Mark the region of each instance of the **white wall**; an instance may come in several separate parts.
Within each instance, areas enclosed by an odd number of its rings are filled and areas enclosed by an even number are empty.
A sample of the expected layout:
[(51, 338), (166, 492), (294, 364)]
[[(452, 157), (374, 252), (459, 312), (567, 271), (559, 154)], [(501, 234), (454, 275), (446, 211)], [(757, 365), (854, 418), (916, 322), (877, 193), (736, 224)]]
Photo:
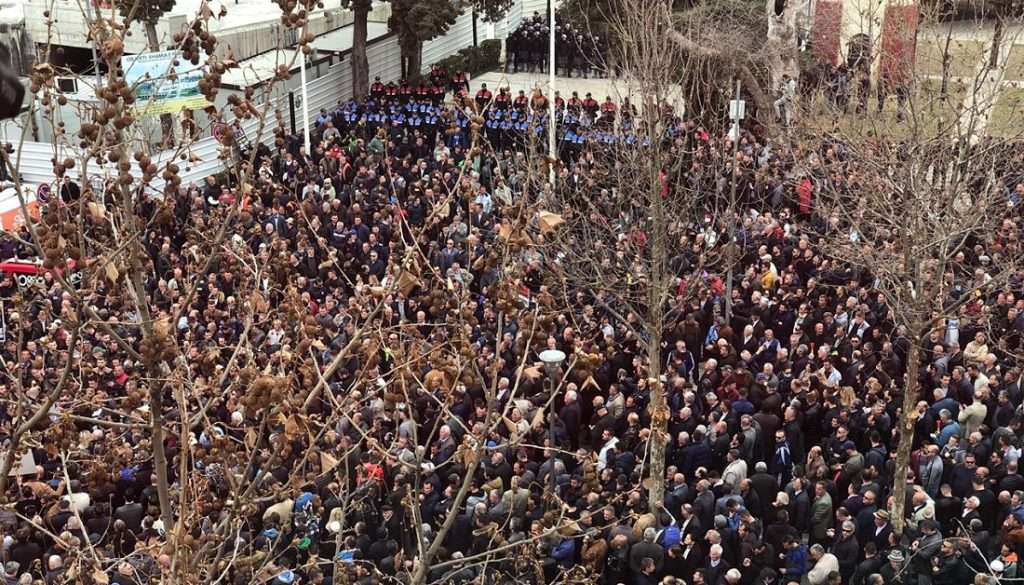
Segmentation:
[[(34, 43), (43, 44), (51, 37), (54, 44), (86, 48), (91, 46), (86, 35), (87, 30), (81, 4), (76, 0), (24, 0), (25, 22), (27, 32)], [(215, 33), (219, 40), (217, 52), (223, 56), (226, 47), (231, 46), (236, 59), (245, 59), (278, 48), (284, 31), (278, 18), (280, 9), (269, 3), (259, 9), (267, 10), (266, 20), (232, 26), (230, 22), (221, 29), (214, 20)], [(349, 10), (329, 8), (314, 12), (310, 18), (309, 30), (316, 34), (323, 34), (353, 23), (353, 13)], [(162, 46), (169, 46), (174, 35), (185, 27), (192, 15), (172, 13), (161, 18), (156, 24), (157, 34)], [(135, 22), (131, 28), (132, 35), (126, 39), (126, 52), (130, 54), (147, 50), (147, 38), (143, 26)], [(374, 22), (386, 22), (391, 6), (376, 2), (367, 19)], [(248, 20), (248, 16), (234, 11), (245, 10), (226, 2), (229, 13), (228, 19), (236, 18), (238, 23)], [(57, 21), (52, 30), (48, 27), (42, 14), (48, 10)], [(246, 10), (256, 10), (251, 7)]]
[[(352, 97), (351, 65), (350, 58), (346, 57), (340, 63), (336, 63), (320, 78), (307, 82), (308, 107), (311, 117), (315, 118), (321, 107), (331, 109), (341, 102), (348, 101)], [(259, 119), (243, 121), (242, 128), (251, 144), (258, 140), (273, 148), (276, 120), (273, 110), (280, 108), (287, 132), (291, 132), (291, 124), (288, 93), (293, 92), (298, 99), (300, 91), (296, 82), (295, 88), (282, 91), (263, 106), (266, 120), (263, 130), (259, 133)], [(373, 43), (366, 50), (372, 76), (380, 75), (384, 82), (400, 79), (400, 50), (395, 36), (390, 36)], [(219, 146), (211, 136), (196, 142), (190, 150), (204, 160), (183, 166), (180, 173), (184, 184), (201, 181), (205, 176), (221, 172), (224, 164), (217, 158)], [(296, 99), (296, 131), (301, 132), (301, 103)], [(222, 92), (224, 101), (231, 92)], [(293, 79), (297, 80), (299, 76), (295, 75)]]
[[(473, 20), (471, 11), (467, 10), (460, 15), (445, 35), (438, 37), (423, 44), (422, 59), (422, 72), (429, 71), (431, 65), (463, 48), (473, 46)], [(480, 20), (478, 24), (478, 41), (485, 40), (482, 34), (487, 25)]]
[(520, 24), (522, 19), (527, 17), (531, 14), (526, 12), (523, 6), (524, 2), (516, 2), (508, 11), (502, 20), (494, 24), (493, 30), (494, 34), (493, 38), (504, 39), (516, 29)]
[[(535, 11), (543, 15), (547, 12), (547, 4), (548, 0), (522, 0), (522, 7), (524, 18), (529, 18)], [(562, 4), (561, 0), (551, 0), (556, 10)]]
[[(83, 9), (86, 3), (72, 0), (26, 0), (23, 6), (26, 18), (26, 29), (33, 42), (37, 44), (45, 44), (49, 39), (53, 44), (87, 48), (91, 46), (87, 39), (87, 27)], [(158, 36), (163, 42), (169, 42), (174, 33), (182, 29), (186, 23), (186, 16), (172, 14), (160, 20), (156, 25)], [(131, 27), (132, 36), (126, 39), (126, 53), (136, 53), (146, 49), (146, 35), (143, 26), (136, 22)], [(51, 28), (47, 26), (43, 13), (50, 11), (51, 18), (56, 19), (56, 23)]]
[[(445, 35), (424, 43), (422, 59), (422, 73), (428, 72), (431, 65), (473, 44), (473, 19), (471, 10), (466, 10), (457, 19)], [(536, 0), (524, 0), (514, 3), (502, 20), (496, 23), (487, 23), (482, 18), (478, 18), (477, 25), (477, 42), (493, 39), (504, 39), (519, 26), (521, 20), (532, 14), (532, 9), (528, 11), (526, 6), (532, 3), (537, 3)], [(546, 0), (541, 0), (541, 10), (546, 12)]]

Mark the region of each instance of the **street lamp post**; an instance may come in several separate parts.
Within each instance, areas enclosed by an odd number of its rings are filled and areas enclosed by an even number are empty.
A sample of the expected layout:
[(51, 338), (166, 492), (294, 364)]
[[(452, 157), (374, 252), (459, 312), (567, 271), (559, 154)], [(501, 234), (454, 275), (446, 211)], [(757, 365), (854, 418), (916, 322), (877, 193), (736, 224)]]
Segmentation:
[(556, 69), (555, 62), (556, 57), (555, 52), (556, 27), (555, 12), (552, 1), (548, 0), (549, 32), (549, 93), (548, 97), (549, 111), (549, 132), (548, 141), (549, 171), (549, 182), (553, 191), (555, 182), (556, 140), (555, 97), (555, 73)]
[(548, 420), (548, 447), (551, 456), (548, 480), (551, 495), (554, 496), (556, 479), (555, 474), (555, 440), (553, 419), (555, 414), (555, 403), (554, 396), (557, 386), (555, 380), (561, 365), (566, 358), (566, 353), (556, 349), (550, 349), (540, 352), (539, 357), (543, 364), (550, 391), (549, 401), (550, 409)]
[(306, 76), (306, 56), (301, 45), (299, 45), (299, 52), (301, 63), (301, 72), (300, 77), (302, 101), (303, 129), (304, 144), (306, 152), (306, 156), (312, 156), (310, 138), (307, 85)]

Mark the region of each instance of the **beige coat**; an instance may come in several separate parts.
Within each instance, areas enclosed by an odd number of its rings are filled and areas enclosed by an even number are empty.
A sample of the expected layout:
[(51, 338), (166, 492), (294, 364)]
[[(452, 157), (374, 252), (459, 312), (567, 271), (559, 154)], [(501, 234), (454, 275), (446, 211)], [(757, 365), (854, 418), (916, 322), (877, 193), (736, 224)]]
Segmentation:
[(962, 428), (962, 435), (966, 438), (972, 433), (978, 430), (984, 422), (987, 414), (987, 407), (979, 401), (975, 400), (972, 404), (962, 409), (959, 414), (958, 421)]
[(810, 585), (827, 585), (829, 574), (834, 571), (839, 572), (839, 565), (837, 557), (830, 553), (825, 553), (815, 564), (813, 568), (807, 573), (807, 580)]

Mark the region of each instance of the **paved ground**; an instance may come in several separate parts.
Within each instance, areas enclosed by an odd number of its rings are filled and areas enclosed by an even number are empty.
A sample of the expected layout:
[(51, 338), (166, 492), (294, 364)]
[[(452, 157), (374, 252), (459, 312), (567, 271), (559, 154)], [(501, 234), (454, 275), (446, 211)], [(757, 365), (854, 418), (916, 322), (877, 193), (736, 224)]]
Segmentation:
[[(989, 69), (989, 49), (977, 58), (973, 75), (967, 82), (968, 91), (962, 106), (962, 112), (976, 112), (978, 118), (968, 115), (961, 118), (961, 132), (965, 133), (970, 132), (972, 141), (983, 135), (992, 117), (994, 106), (1000, 95), (1007, 71), (1009, 53), (1013, 46), (1014, 36), (1008, 35), (1000, 45), (995, 68)], [(984, 27), (975, 37), (988, 49), (994, 41), (994, 25)]]

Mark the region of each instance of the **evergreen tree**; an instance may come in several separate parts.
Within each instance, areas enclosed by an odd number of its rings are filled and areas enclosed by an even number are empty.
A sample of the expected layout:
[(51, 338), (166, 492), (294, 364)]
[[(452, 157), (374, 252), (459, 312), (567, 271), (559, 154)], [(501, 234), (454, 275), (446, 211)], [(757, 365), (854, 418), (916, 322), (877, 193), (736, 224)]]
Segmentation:
[(389, 23), (391, 30), (397, 32), (402, 55), (402, 65), (403, 77), (408, 78), (417, 76), (422, 68), (422, 47), (424, 42), (445, 34), (460, 14), (460, 7), (450, 0), (392, 0), (391, 5), (392, 11)]
[(369, 92), (369, 69), (367, 55), (368, 31), (368, 14), (372, 7), (372, 0), (343, 0), (343, 6), (352, 10), (354, 14), (353, 31), (353, 42), (351, 62), (352, 71), (353, 97), (361, 99), (367, 96)]

